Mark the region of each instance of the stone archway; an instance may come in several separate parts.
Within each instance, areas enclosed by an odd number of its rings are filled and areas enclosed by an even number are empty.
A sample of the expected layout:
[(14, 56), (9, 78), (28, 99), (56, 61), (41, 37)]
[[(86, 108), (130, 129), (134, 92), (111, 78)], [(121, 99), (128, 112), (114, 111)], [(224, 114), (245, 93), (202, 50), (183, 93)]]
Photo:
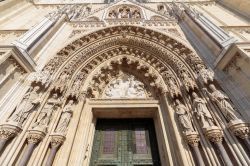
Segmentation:
[[(26, 139), (28, 140), (28, 153), (23, 148), (20, 153), (36, 155), (41, 154), (41, 160), (51, 163), (60, 146), (62, 145), (55, 160), (56, 164), (74, 162), (88, 165), (95, 126), (95, 121), (99, 116), (95, 114), (99, 106), (110, 108), (122, 103), (135, 107), (144, 108), (143, 104), (149, 106), (147, 102), (151, 103), (156, 111), (150, 116), (161, 130), (157, 134), (157, 139), (161, 140), (160, 146), (162, 154), (161, 159), (166, 164), (183, 165), (187, 163), (194, 164), (194, 158), (198, 158), (200, 163), (202, 157), (199, 152), (203, 151), (206, 158), (214, 158), (216, 152), (207, 150), (206, 145), (211, 147), (210, 140), (219, 144), (223, 136), (222, 131), (218, 126), (224, 125), (214, 119), (212, 129), (204, 134), (200, 119), (191, 111), (195, 109), (193, 103), (196, 99), (205, 103), (209, 97), (208, 93), (202, 92), (202, 88), (208, 88), (210, 83), (216, 84), (212, 73), (208, 71), (199, 57), (188, 46), (174, 38), (155, 31), (140, 27), (132, 26), (119, 26), (102, 29), (84, 36), (67, 45), (52, 58), (41, 71), (36, 74), (27, 95), (39, 96), (39, 100), (36, 110), (32, 117), (27, 113), (21, 123), (11, 123), (11, 137), (15, 137), (19, 132), (27, 133)], [(144, 91), (146, 95), (138, 100), (136, 104), (130, 102), (131, 97), (123, 99), (120, 95), (116, 102), (110, 102), (113, 98), (112, 93), (110, 98), (102, 97), (106, 89), (115, 85), (113, 81), (121, 79), (121, 72), (124, 78), (127, 89), (132, 88), (129, 93), (140, 92)], [(191, 122), (188, 127), (181, 124), (174, 111), (178, 106), (185, 110), (185, 116), (187, 115)], [(210, 118), (217, 119), (213, 110), (219, 111), (215, 104), (210, 102), (208, 115), (212, 111)], [(8, 119), (8, 123), (4, 127), (10, 129), (10, 121), (15, 121), (16, 114), (15, 109)], [(199, 135), (202, 135), (203, 145), (198, 151)], [(25, 163), (30, 156), (24, 156), (20, 160)], [(34, 152), (33, 142), (40, 145)], [(32, 87), (39, 87), (39, 91), (34, 91)], [(73, 149), (77, 149), (80, 154), (75, 154)], [(190, 154), (190, 149), (195, 150), (195, 154)], [(26, 119), (31, 119), (30, 124), (26, 123)], [(199, 95), (192, 96), (193, 91)], [(182, 134), (187, 141), (182, 140)], [(121, 104), (119, 109), (125, 108)], [(30, 101), (24, 98), (23, 102)], [(220, 113), (220, 118), (224, 120)]]

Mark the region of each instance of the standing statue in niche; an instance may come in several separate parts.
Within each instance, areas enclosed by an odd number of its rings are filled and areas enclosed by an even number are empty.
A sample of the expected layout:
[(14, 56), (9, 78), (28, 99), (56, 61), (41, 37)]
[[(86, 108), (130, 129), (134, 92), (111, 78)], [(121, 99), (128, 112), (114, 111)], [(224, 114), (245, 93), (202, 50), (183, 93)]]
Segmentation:
[(50, 122), (53, 112), (57, 110), (58, 106), (62, 103), (61, 102), (58, 97), (57, 93), (54, 93), (51, 98), (49, 98), (43, 109), (42, 109), (37, 118), (35, 124), (34, 122), (33, 128), (37, 128), (46, 129)]
[(228, 121), (230, 121), (240, 119), (240, 117), (239, 113), (235, 111), (235, 110), (229, 102), (230, 100), (226, 94), (225, 94), (221, 91), (216, 89), (216, 87), (212, 84), (210, 84), (209, 87), (212, 91), (212, 93), (209, 93), (206, 88), (203, 89), (210, 97), (212, 101), (216, 102), (221, 111)]
[(175, 112), (178, 116), (179, 122), (180, 122), (184, 130), (184, 133), (190, 132), (194, 131), (194, 129), (191, 122), (191, 118), (189, 116), (187, 108), (177, 99), (176, 102), (176, 108), (175, 106), (176, 112)]
[(68, 104), (65, 106), (62, 112), (62, 114), (57, 127), (55, 131), (57, 133), (64, 134), (67, 130), (67, 128), (69, 124), (70, 120), (72, 116), (73, 110), (74, 101), (73, 100), (69, 100)]
[(34, 89), (32, 88), (26, 93), (21, 102), (17, 105), (15, 113), (10, 119), (12, 119), (10, 120), (16, 122), (20, 125), (23, 124), (23, 123), (33, 111), (37, 109), (37, 107), (40, 103), (41, 102), (39, 92), (40, 88), (39, 86), (35, 86)]
[(194, 91), (192, 94), (192, 95), (194, 99), (193, 100), (193, 106), (195, 110), (194, 109), (195, 114), (196, 112), (197, 118), (198, 119), (201, 121), (203, 129), (204, 128), (208, 128), (206, 127), (214, 126), (213, 119), (206, 105), (206, 101), (198, 96)]

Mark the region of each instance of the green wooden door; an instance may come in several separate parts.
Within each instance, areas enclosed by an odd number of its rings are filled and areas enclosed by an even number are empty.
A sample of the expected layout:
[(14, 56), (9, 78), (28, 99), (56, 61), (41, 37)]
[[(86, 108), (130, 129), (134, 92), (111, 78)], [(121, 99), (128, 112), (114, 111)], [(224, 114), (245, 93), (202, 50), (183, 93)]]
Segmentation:
[(92, 151), (90, 166), (161, 166), (160, 162), (158, 152), (157, 142), (154, 128), (153, 119), (98, 119), (97, 123)]

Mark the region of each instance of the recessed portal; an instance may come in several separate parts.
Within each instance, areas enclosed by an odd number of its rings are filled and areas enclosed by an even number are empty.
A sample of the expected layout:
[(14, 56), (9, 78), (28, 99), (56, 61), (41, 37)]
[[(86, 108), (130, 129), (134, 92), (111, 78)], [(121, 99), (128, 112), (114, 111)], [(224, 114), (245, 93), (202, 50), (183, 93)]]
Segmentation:
[(90, 166), (152, 166), (161, 166), (160, 162), (156, 137), (153, 119), (98, 119), (97, 121), (92, 152)]

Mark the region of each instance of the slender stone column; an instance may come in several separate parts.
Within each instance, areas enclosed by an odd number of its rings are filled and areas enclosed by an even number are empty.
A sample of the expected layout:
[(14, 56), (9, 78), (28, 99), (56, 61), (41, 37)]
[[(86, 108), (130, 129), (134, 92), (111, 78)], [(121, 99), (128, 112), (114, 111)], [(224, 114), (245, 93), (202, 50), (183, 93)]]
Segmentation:
[(0, 152), (2, 152), (3, 148), (4, 150), (5, 145), (7, 142), (9, 140), (17, 135), (22, 129), (18, 126), (17, 126), (10, 124), (2, 124), (0, 127)]
[(49, 154), (48, 158), (46, 162), (46, 166), (50, 166), (52, 165), (57, 152), (59, 148), (63, 143), (65, 139), (65, 136), (61, 135), (52, 135), (51, 144), (51, 150)]
[(195, 156), (195, 158), (196, 158), (199, 165), (200, 166), (205, 166), (204, 162), (198, 147), (199, 145), (199, 140), (200, 140), (199, 136), (197, 132), (191, 132), (193, 133), (188, 133), (184, 136), (186, 136), (186, 139), (188, 143), (194, 152)]
[(225, 165), (229, 166), (233, 166), (233, 165), (229, 157), (222, 144), (223, 139), (223, 135), (221, 129), (219, 129), (219, 128), (215, 126), (211, 126), (211, 127), (204, 129), (206, 130), (205, 133), (206, 137), (212, 142), (214, 143), (222, 156), (223, 160), (225, 164)]
[(239, 119), (239, 120), (232, 121), (228, 124), (228, 128), (231, 130), (234, 135), (243, 140), (248, 149), (250, 150), (249, 132), (249, 124), (244, 122), (243, 121)]
[(35, 130), (30, 130), (28, 135), (27, 138), (28, 143), (27, 148), (26, 148), (24, 153), (18, 165), (19, 166), (26, 166), (36, 146), (45, 136), (45, 133), (41, 131)]

